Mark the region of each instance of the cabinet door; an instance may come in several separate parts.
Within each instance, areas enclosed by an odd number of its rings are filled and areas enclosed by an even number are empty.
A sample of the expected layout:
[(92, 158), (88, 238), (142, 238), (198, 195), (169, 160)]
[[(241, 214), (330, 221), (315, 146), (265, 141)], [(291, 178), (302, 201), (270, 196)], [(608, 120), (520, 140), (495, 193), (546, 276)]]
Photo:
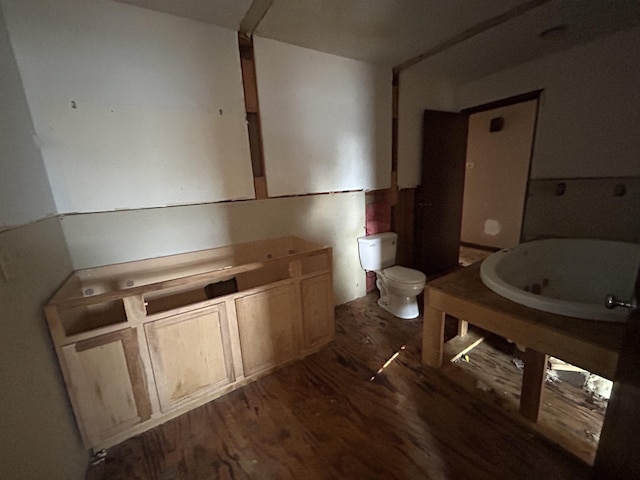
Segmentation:
[(328, 274), (313, 277), (302, 280), (301, 285), (303, 320), (304, 337), (305, 347), (308, 349), (326, 343), (332, 339), (334, 335), (335, 323), (331, 276)]
[(252, 375), (294, 358), (299, 354), (299, 317), (300, 307), (295, 285), (292, 284), (274, 288), (236, 299), (237, 318), (245, 376)]
[(62, 353), (67, 367), (69, 387), (76, 415), (86, 446), (97, 446), (113, 435), (120, 433), (149, 418), (151, 414), (151, 407), (143, 376), (139, 355), (136, 329), (127, 329), (62, 347)]
[(219, 304), (187, 312), (145, 324), (145, 328), (161, 410), (165, 412), (212, 393), (233, 381), (234, 377), (231, 359), (227, 320), (224, 305)]

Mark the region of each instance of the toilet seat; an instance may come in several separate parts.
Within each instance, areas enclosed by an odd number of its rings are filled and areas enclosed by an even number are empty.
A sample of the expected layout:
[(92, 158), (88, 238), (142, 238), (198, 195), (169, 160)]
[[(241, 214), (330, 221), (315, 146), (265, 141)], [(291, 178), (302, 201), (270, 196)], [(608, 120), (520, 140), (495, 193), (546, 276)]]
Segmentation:
[(413, 285), (426, 282), (426, 275), (418, 270), (400, 266), (393, 266), (383, 270), (382, 272), (383, 276), (393, 282), (400, 284)]

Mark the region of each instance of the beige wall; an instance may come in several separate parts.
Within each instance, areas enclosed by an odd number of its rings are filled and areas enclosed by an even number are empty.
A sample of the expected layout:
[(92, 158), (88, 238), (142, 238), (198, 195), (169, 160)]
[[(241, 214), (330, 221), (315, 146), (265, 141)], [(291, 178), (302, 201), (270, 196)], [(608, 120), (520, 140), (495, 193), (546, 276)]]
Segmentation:
[(0, 276), (0, 307), (2, 311), (0, 318), (0, 386), (0, 475), (3, 480), (24, 480), (29, 479), (66, 480), (83, 478), (89, 456), (80, 441), (48, 331), (43, 311), (43, 305), (71, 271), (71, 264), (58, 218), (51, 218), (0, 233), (0, 256), (3, 266)]
[[(519, 244), (535, 123), (537, 99), (470, 115), (464, 193), (461, 241), (486, 246), (504, 248)], [(490, 119), (498, 117), (504, 118), (504, 126), (501, 131), (489, 132)]]
[(335, 302), (340, 304), (365, 295), (364, 273), (359, 264), (356, 239), (365, 233), (365, 201), (363, 192), (287, 197), (273, 199), (115, 212), (108, 212), (63, 216), (62, 225), (71, 254), (74, 269), (78, 269), (210, 248), (268, 238), (296, 235), (333, 247)]

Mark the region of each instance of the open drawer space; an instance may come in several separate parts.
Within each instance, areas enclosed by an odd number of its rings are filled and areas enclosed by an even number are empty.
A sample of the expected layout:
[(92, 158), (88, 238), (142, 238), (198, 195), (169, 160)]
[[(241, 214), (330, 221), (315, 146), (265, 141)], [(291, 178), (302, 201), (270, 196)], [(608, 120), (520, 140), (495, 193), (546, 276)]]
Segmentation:
[(150, 315), (171, 310), (178, 308), (195, 304), (226, 295), (237, 292), (238, 288), (236, 278), (232, 278), (212, 283), (208, 282), (195, 285), (191, 284), (186, 286), (163, 290), (156, 292), (152, 292), (144, 296), (147, 314)]
[(114, 325), (121, 323), (126, 323), (127, 318), (122, 298), (114, 300), (67, 308), (62, 307), (58, 309), (59, 318), (63, 329), (66, 336), (74, 335), (91, 331), (105, 326)]

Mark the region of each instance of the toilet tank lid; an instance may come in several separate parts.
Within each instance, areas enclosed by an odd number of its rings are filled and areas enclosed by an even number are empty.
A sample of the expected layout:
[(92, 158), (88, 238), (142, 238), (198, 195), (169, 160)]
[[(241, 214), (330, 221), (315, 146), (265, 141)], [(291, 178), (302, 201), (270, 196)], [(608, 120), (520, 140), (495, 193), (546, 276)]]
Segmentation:
[(397, 239), (397, 234), (393, 232), (384, 232), (366, 236), (358, 237), (358, 242), (363, 243), (367, 243), (373, 241), (377, 241)]

